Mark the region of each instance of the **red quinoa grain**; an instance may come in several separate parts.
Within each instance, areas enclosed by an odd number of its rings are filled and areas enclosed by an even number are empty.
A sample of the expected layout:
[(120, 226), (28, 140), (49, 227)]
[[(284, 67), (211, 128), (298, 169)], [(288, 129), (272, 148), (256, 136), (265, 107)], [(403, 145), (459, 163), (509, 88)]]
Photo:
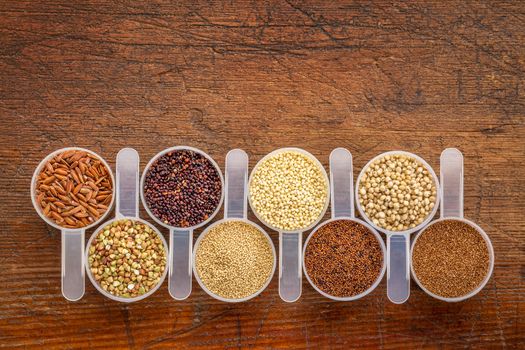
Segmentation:
[(309, 240), (305, 252), (305, 268), (311, 280), (319, 289), (328, 294), (337, 297), (351, 297), (363, 293), (373, 285), (381, 273), (383, 262), (383, 252), (380, 244), (374, 234), (362, 224), (348, 220), (334, 220), (320, 227)]

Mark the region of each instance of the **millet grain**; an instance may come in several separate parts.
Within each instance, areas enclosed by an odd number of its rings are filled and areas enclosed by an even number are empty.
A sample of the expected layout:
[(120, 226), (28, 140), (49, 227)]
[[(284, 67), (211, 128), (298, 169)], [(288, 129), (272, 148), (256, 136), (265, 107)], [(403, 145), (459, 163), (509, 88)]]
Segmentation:
[(328, 196), (328, 183), (322, 167), (311, 157), (295, 151), (282, 151), (267, 158), (260, 162), (253, 172), (249, 186), (249, 190), (252, 207), (263, 220), (271, 226), (283, 230), (289, 230), (304, 229), (318, 220), (325, 207)]

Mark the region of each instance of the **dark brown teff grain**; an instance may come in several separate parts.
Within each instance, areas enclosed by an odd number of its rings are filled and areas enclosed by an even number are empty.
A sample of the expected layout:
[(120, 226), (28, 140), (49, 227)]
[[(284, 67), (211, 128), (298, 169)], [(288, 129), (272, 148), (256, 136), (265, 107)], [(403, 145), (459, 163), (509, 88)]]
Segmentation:
[(325, 293), (337, 297), (351, 297), (364, 292), (374, 284), (381, 272), (383, 264), (383, 251), (375, 235), (363, 225), (349, 220), (337, 220), (328, 223), (319, 228), (309, 240), (305, 253), (305, 267), (309, 277), (316, 286)]
[(95, 222), (108, 210), (113, 198), (113, 185), (109, 170), (97, 156), (82, 150), (71, 149), (60, 153), (51, 158), (40, 171), (37, 179), (35, 191), (36, 201), (40, 206), (44, 215), (61, 227), (70, 228), (79, 228), (87, 226)]
[(431, 225), (418, 237), (413, 250), (412, 262), (414, 271), (421, 284), (431, 292), (437, 295), (448, 298), (461, 297), (475, 290), (483, 281), (488, 273), (489, 265), (489, 253), (487, 245), (480, 233), (473, 227), (463, 222), (455, 220), (444, 220)]
[(178, 150), (164, 154), (154, 161), (146, 174), (144, 186), (144, 192), (146, 203), (152, 213), (164, 223), (177, 227), (189, 227), (199, 224), (208, 219), (212, 215), (219, 205), (222, 193), (222, 185), (219, 172), (209, 159), (199, 153), (189, 150)]

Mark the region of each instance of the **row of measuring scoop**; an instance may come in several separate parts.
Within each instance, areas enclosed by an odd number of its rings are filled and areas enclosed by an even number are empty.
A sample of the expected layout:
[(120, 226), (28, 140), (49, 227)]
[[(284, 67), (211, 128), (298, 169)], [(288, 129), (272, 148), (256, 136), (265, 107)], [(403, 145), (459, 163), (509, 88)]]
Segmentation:
[[(86, 274), (99, 292), (111, 299), (123, 302), (138, 301), (154, 293), (168, 275), (168, 290), (173, 299), (182, 300), (190, 296), (193, 275), (204, 291), (215, 298), (227, 302), (247, 301), (259, 294), (269, 285), (279, 260), (279, 293), (283, 301), (294, 302), (302, 295), (302, 272), (314, 289), (327, 298), (342, 301), (356, 300), (374, 291), (387, 271), (387, 295), (393, 303), (404, 303), (410, 294), (410, 275), (427, 294), (445, 301), (461, 301), (479, 293), (492, 275), (494, 253), (490, 239), (480, 227), (463, 217), (463, 155), (456, 149), (444, 149), (440, 161), (440, 180), (428, 163), (415, 154), (402, 151), (385, 152), (370, 160), (361, 171), (354, 187), (352, 157), (348, 149), (336, 148), (330, 155), (330, 177), (314, 155), (297, 148), (281, 148), (263, 157), (249, 175), (247, 154), (238, 148), (227, 153), (224, 178), (219, 166), (208, 154), (196, 148), (180, 146), (162, 151), (151, 159), (140, 177), (138, 152), (126, 147), (117, 154), (115, 176), (104, 159), (90, 150), (74, 147), (57, 150), (46, 157), (35, 170), (31, 186), (31, 194), (35, 210), (48, 224), (62, 231), (62, 293), (69, 300), (78, 300), (84, 295)], [(267, 231), (247, 218), (248, 202), (255, 215), (265, 226), (279, 234), (279, 259)], [(150, 218), (169, 230), (169, 245), (155, 226), (139, 217), (139, 196)], [(224, 218), (206, 227), (193, 246), (193, 231), (208, 224), (217, 214), (224, 201)], [(332, 218), (319, 224), (330, 204)], [(94, 231), (85, 247), (85, 230), (95, 227)], [(103, 221), (115, 205), (115, 218)], [(312, 229), (303, 246), (302, 233)], [(439, 207), (442, 215), (432, 222)], [(361, 219), (356, 217), (354, 207), (358, 209)], [(415, 236), (410, 246), (410, 235), (417, 232)], [(386, 244), (379, 232), (386, 236)]]

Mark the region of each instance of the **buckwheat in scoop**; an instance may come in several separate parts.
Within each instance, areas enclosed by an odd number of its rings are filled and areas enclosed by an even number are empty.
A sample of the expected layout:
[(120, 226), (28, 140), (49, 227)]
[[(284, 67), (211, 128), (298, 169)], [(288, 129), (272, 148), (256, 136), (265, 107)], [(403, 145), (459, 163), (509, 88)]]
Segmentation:
[(99, 233), (93, 240), (89, 248), (88, 262), (90, 270), (96, 282), (107, 292), (118, 297), (136, 297), (146, 293), (156, 286), (160, 281), (166, 267), (166, 250), (163, 242), (156, 232), (149, 226), (139, 221), (126, 219), (114, 221), (102, 228)]

